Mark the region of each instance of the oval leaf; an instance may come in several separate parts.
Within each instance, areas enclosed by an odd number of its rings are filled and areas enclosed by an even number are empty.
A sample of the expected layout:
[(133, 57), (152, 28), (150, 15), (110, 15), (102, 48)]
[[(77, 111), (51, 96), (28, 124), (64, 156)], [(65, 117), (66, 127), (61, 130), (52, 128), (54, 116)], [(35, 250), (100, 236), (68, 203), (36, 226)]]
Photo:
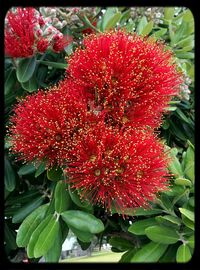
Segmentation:
[(55, 210), (57, 213), (61, 213), (69, 209), (71, 202), (70, 196), (69, 194), (66, 190), (67, 186), (66, 185), (63, 181), (59, 181), (56, 186), (55, 191)]
[(151, 32), (153, 28), (153, 23), (154, 25), (153, 21), (152, 21), (148, 22), (148, 23), (143, 29), (141, 33), (141, 35), (145, 36), (146, 35), (147, 35)]
[(22, 59), (19, 62), (16, 73), (18, 81), (24, 83), (22, 82), (27, 82), (32, 76), (34, 72), (36, 65), (36, 57), (34, 56), (35, 57)]
[(139, 235), (144, 235), (145, 233), (145, 229), (150, 226), (156, 225), (157, 223), (155, 219), (156, 218), (149, 218), (147, 219), (146, 219), (134, 222), (128, 229), (128, 231), (134, 234)]
[(121, 12), (117, 12), (117, 13), (112, 16), (114, 17), (111, 17), (109, 21), (107, 23), (105, 27), (105, 30), (108, 30), (115, 27), (117, 23), (117, 21), (118, 23), (121, 17)]
[(17, 242), (18, 247), (23, 247), (27, 246), (31, 236), (33, 232), (39, 224), (42, 219), (44, 218), (48, 205), (49, 204), (46, 204), (39, 207), (28, 216), (25, 219), (20, 226), (17, 233), (16, 244)]
[(55, 240), (58, 235), (59, 229), (59, 221), (53, 216), (48, 223), (41, 232), (37, 241), (34, 247), (34, 257), (37, 258), (42, 256), (46, 254), (47, 252), (52, 246)]
[(91, 204), (90, 205), (88, 201), (84, 201), (82, 202), (79, 195), (78, 194), (76, 190), (72, 190), (69, 185), (68, 187), (69, 193), (73, 202), (78, 206), (81, 208), (86, 208), (84, 209), (92, 210), (93, 208)]
[(185, 217), (194, 222), (194, 212), (191, 211), (187, 209), (183, 208), (179, 208), (179, 210)]
[(145, 232), (148, 238), (153, 241), (158, 243), (167, 244), (172, 244), (176, 243), (179, 239), (179, 236), (174, 229), (167, 227), (155, 225), (155, 226), (150, 227), (146, 229), (145, 228)]
[(36, 169), (33, 163), (28, 163), (24, 165), (23, 165), (18, 172), (18, 173), (20, 176), (23, 175), (31, 174), (31, 173), (35, 172)]
[(158, 243), (150, 242), (142, 247), (139, 251), (137, 251), (131, 260), (131, 262), (157, 262), (162, 255), (163, 255), (166, 250), (168, 246), (169, 245), (166, 245)]
[(53, 215), (48, 215), (36, 228), (32, 234), (27, 247), (27, 254), (29, 258), (33, 258), (34, 256), (34, 249), (35, 245), (38, 240), (38, 238), (43, 230), (49, 223), (52, 218)]
[(85, 243), (87, 243), (91, 242), (92, 238), (93, 238), (93, 234), (92, 234), (89, 232), (84, 232), (77, 229), (73, 227), (68, 225), (71, 231), (75, 234), (78, 239)]
[(4, 157), (4, 162), (5, 178), (5, 186), (7, 190), (11, 192), (11, 190), (12, 192), (15, 188), (16, 183), (15, 172), (12, 167), (9, 161), (5, 155)]
[(176, 185), (191, 186), (192, 185), (190, 180), (189, 180), (185, 178), (176, 178), (178, 179), (174, 179), (176, 180), (174, 181)]
[(189, 248), (186, 244), (182, 244), (182, 246), (181, 244), (177, 250), (176, 257), (176, 261), (179, 263), (183, 263), (188, 262), (191, 258), (191, 253)]
[(63, 220), (69, 225), (81, 231), (85, 232), (89, 232), (94, 234), (102, 232), (104, 229), (104, 225), (100, 219), (98, 219), (94, 216), (88, 213), (82, 212), (84, 211), (74, 210), (68, 210), (70, 211), (66, 211), (61, 214)]
[(28, 215), (42, 204), (44, 200), (44, 197), (40, 196), (41, 197), (38, 197), (33, 200), (19, 209), (13, 216), (12, 221), (14, 223), (19, 223), (27, 217)]

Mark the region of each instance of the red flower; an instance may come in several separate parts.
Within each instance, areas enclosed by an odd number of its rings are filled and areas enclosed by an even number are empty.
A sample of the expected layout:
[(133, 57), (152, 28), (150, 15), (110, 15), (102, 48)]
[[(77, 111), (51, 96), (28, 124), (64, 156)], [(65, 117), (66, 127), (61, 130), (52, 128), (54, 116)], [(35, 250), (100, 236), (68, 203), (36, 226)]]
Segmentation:
[(72, 42), (73, 38), (70, 36), (66, 35), (66, 36), (59, 38), (53, 43), (53, 48), (52, 46), (53, 51), (58, 53), (59, 52), (61, 51)]
[(41, 91), (33, 95), (28, 96), (17, 105), (14, 110), (14, 115), (11, 119), (11, 125), (9, 129), (10, 140), (12, 145), (12, 153), (19, 154), (19, 160), (22, 159), (26, 161), (46, 161), (47, 166), (52, 166), (57, 164), (61, 166), (65, 165), (69, 157), (70, 159), (69, 152), (72, 147), (78, 143), (79, 138), (86, 127), (86, 118), (87, 110), (86, 105), (77, 100), (67, 93), (65, 80), (59, 83), (60, 84), (47, 92)]
[(167, 189), (167, 185), (166, 176), (168, 175), (166, 167), (167, 161), (164, 152), (164, 146), (149, 132), (139, 131), (134, 129), (126, 131), (124, 134), (112, 128), (105, 127), (104, 122), (99, 122), (95, 128), (91, 128), (82, 138), (80, 143), (78, 143), (72, 153), (74, 161), (68, 164), (66, 171), (69, 177), (68, 180), (72, 187), (78, 190), (82, 199), (88, 200), (93, 204), (99, 204), (104, 206), (107, 210), (111, 210), (114, 206), (118, 211), (123, 213), (126, 208), (131, 208), (148, 205), (148, 200), (152, 201), (155, 197), (157, 192)]
[(42, 53), (46, 51), (49, 45), (49, 43), (48, 39), (42, 39), (42, 38), (38, 40), (37, 45), (37, 50)]
[(161, 116), (172, 96), (177, 94), (181, 80), (180, 75), (177, 71), (174, 62), (172, 52), (166, 49), (162, 43), (154, 41), (153, 38), (143, 38), (135, 34), (131, 35), (118, 30), (118, 32), (113, 32), (88, 35), (83, 42), (84, 48), (78, 48), (69, 60), (69, 64), (67, 71), (76, 83), (84, 87), (85, 95), (88, 101), (94, 101), (97, 106), (101, 105), (103, 109), (107, 111), (107, 118), (110, 118), (113, 123), (118, 122), (122, 124), (134, 124), (135, 126), (148, 125), (153, 128), (158, 126), (161, 120)]
[(9, 10), (6, 17), (8, 21), (5, 28), (5, 52), (8, 56), (15, 57), (28, 57), (33, 55), (34, 53), (34, 47), (33, 49), (35, 39), (34, 34), (34, 29), (36, 22), (37, 24), (37, 19), (35, 15), (35, 9), (33, 8), (16, 8), (16, 11)]

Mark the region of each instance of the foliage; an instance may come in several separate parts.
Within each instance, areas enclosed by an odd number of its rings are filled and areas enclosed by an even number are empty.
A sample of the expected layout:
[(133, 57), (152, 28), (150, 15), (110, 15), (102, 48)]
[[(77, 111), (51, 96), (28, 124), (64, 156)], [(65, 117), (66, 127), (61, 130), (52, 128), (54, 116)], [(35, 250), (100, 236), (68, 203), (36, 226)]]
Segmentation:
[[(66, 24), (62, 29), (62, 33), (73, 36), (73, 42), (68, 45), (63, 52), (57, 53), (48, 50), (44, 55), (39, 53), (31, 58), (13, 58), (5, 57), (5, 85), (4, 89), (5, 101), (5, 125), (9, 125), (9, 118), (12, 114), (12, 109), (18, 99), (41, 88), (46, 88), (57, 83), (64, 76), (67, 63), (65, 57), (70, 55), (81, 43), (84, 31), (97, 32), (104, 31), (115, 28), (123, 28), (130, 32), (136, 32), (144, 36), (149, 35), (166, 42), (176, 55), (176, 60), (185, 76), (185, 82), (180, 97), (172, 101), (166, 111), (160, 131), (160, 135), (166, 142), (171, 161), (169, 165), (169, 170), (172, 174), (169, 190), (159, 195), (157, 200), (150, 209), (128, 209), (126, 219), (113, 212), (111, 216), (98, 206), (93, 207), (86, 201), (82, 201), (77, 193), (64, 183), (64, 177), (60, 168), (55, 168), (46, 171), (43, 162), (37, 168), (31, 163), (24, 165), (21, 161), (15, 162), (15, 157), (9, 153), (9, 144), (5, 136), (5, 190), (4, 194), (5, 204), (5, 250), (8, 258), (14, 260), (20, 248), (25, 249), (31, 262), (37, 262), (42, 255), (46, 262), (55, 262), (59, 260), (62, 244), (67, 236), (69, 229), (75, 234), (84, 248), (85, 243), (90, 243), (96, 234), (100, 244), (104, 236), (112, 246), (112, 252), (125, 252), (121, 258), (120, 262), (186, 262), (190, 260), (194, 249), (194, 114), (194, 22), (191, 10), (184, 8), (164, 8), (164, 14), (158, 22), (149, 19), (140, 8), (135, 8), (141, 11), (141, 17), (131, 17), (131, 8), (119, 7), (108, 7), (105, 9), (97, 7), (91, 17), (78, 11), (78, 23)], [(62, 8), (59, 13), (61, 17), (66, 15)]]

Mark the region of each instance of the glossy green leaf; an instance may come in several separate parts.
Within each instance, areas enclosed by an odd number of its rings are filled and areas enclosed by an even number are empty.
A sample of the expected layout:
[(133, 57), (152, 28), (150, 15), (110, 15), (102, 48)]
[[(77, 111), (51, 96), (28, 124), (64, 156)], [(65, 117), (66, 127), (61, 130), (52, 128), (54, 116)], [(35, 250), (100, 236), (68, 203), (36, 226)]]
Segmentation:
[(48, 206), (48, 204), (46, 204), (39, 207), (35, 210), (29, 215), (27, 216), (20, 226), (18, 230), (17, 235), (16, 242), (19, 247), (25, 247), (27, 246), (31, 236), (34, 231), (44, 217)]
[(168, 20), (172, 20), (174, 16), (174, 10), (175, 12), (174, 7), (165, 7), (164, 10), (164, 19)]
[(4, 94), (7, 95), (12, 92), (14, 92), (14, 87), (16, 83), (16, 70), (14, 68), (10, 68), (9, 70), (5, 72), (5, 77), (4, 90)]
[(191, 253), (189, 248), (186, 244), (182, 244), (182, 246), (181, 244), (177, 250), (176, 257), (176, 261), (179, 263), (184, 263), (188, 262), (191, 258)]
[[(163, 212), (161, 209), (147, 209), (140, 207), (136, 208), (133, 209), (129, 208), (125, 209), (124, 214), (132, 216), (146, 216), (159, 214)], [(113, 214), (115, 213), (113, 210)]]
[(194, 212), (191, 211), (187, 209), (183, 208), (179, 208), (179, 210), (185, 217), (194, 222)]
[(157, 262), (162, 255), (163, 255), (166, 250), (168, 246), (169, 245), (166, 245), (159, 243), (150, 242), (142, 247), (142, 248), (137, 251), (131, 260), (131, 262), (144, 262), (142, 263), (151, 262)]
[(55, 68), (60, 69), (66, 69), (67, 68), (67, 64), (63, 63), (54, 62), (48, 61), (42, 61), (38, 60), (39, 63), (45, 65)]
[(4, 225), (4, 240), (6, 244), (11, 250), (15, 250), (17, 248), (16, 241), (16, 233), (12, 230), (11, 230), (7, 224), (7, 222), (5, 222)]
[(194, 53), (192, 52), (176, 52), (176, 56), (181, 59), (194, 59)]
[(29, 92), (30, 92), (30, 93), (35, 91), (37, 90), (39, 86), (35, 76), (33, 73), (33, 75), (28, 81), (21, 83), (21, 84), (23, 88), (24, 89)]
[(5, 154), (4, 159), (4, 167), (5, 175), (4, 177), (5, 181), (4, 179), (6, 189), (11, 192), (12, 191), (15, 189), (16, 183), (16, 179), (15, 172), (10, 163), (10, 162), (6, 156)]
[(105, 27), (105, 31), (106, 29), (107, 31), (115, 27), (116, 25), (119, 21), (121, 17), (121, 12), (118, 12), (114, 14), (107, 23)]
[(42, 196), (38, 196), (40, 197), (37, 197), (33, 200), (22, 207), (13, 215), (12, 222), (15, 223), (19, 223), (24, 220), (27, 216), (42, 204), (44, 200), (44, 197)]
[(194, 222), (189, 219), (183, 215), (182, 216), (182, 220), (185, 225), (189, 228), (194, 231)]
[(57, 213), (61, 213), (65, 211), (70, 208), (71, 203), (71, 199), (69, 194), (67, 190), (66, 192), (67, 187), (66, 183), (62, 181), (58, 181), (55, 190), (55, 209)]
[(191, 186), (192, 185), (190, 180), (189, 180), (185, 178), (176, 178), (178, 179), (174, 179), (176, 180), (174, 181), (176, 185)]
[(153, 23), (154, 25), (153, 21), (148, 22), (147, 24), (143, 29), (141, 33), (141, 35), (145, 36), (146, 35), (147, 35), (151, 32), (153, 28)]
[(142, 32), (144, 28), (148, 23), (146, 17), (147, 16), (143, 16), (140, 20), (137, 27), (136, 32), (140, 35)]
[(153, 241), (158, 243), (167, 244), (172, 244), (176, 243), (179, 239), (180, 238), (176, 231), (173, 229), (169, 227), (156, 225), (155, 226), (149, 227), (146, 230), (145, 228), (145, 232), (148, 238)]
[(188, 9), (184, 11), (183, 15), (183, 19), (184, 21), (189, 23), (189, 22), (193, 21), (191, 22), (194, 22), (194, 17), (190, 9), (186, 8)]
[(163, 225), (173, 225), (171, 226), (175, 225), (176, 227), (176, 225), (180, 226), (181, 224), (181, 222), (179, 218), (177, 217), (175, 217), (170, 215), (167, 215), (163, 216), (158, 216), (155, 218), (159, 223), (163, 223)]
[(42, 256), (46, 254), (47, 252), (52, 246), (56, 238), (57, 236), (58, 238), (59, 228), (59, 221), (53, 216), (45, 227), (41, 232), (36, 243), (34, 247), (34, 257), (37, 258)]
[(17, 196), (11, 196), (6, 200), (5, 204), (6, 206), (8, 205), (12, 205), (21, 203), (23, 204), (29, 202), (39, 195), (42, 194), (37, 190), (29, 190)]
[(91, 204), (87, 201), (81, 201), (80, 197), (77, 192), (77, 190), (74, 190), (68, 186), (68, 190), (72, 200), (75, 204), (81, 208), (88, 209), (88, 210), (92, 210), (93, 208)]
[(188, 245), (192, 248), (194, 248), (194, 241), (195, 243), (194, 235), (192, 235), (186, 240), (188, 241)]
[(73, 227), (69, 225), (68, 225), (70, 229), (77, 237), (77, 238), (81, 240), (82, 242), (87, 243), (91, 242), (93, 238), (93, 234), (89, 232), (84, 232)]
[(174, 245), (169, 245), (167, 249), (160, 259), (159, 258), (159, 263), (172, 263), (176, 262), (176, 258), (177, 244), (172, 244)]
[(126, 263), (130, 262), (133, 257), (135, 254), (137, 250), (136, 248), (133, 248), (124, 253), (119, 261), (119, 263)]
[(110, 238), (109, 243), (112, 247), (114, 247), (123, 252), (124, 251), (129, 250), (127, 249), (133, 248), (133, 243), (132, 243), (126, 239), (123, 238), (118, 236), (114, 236)]
[(189, 146), (186, 152), (184, 160), (184, 168), (185, 166), (184, 172), (187, 177), (193, 182), (194, 182), (194, 149), (190, 146)]
[(43, 230), (44, 228), (45, 230), (46, 226), (48, 226), (49, 223), (53, 216), (54, 215), (48, 215), (36, 228), (32, 234), (29, 241), (27, 248), (27, 254), (29, 258), (33, 258), (34, 256), (34, 249), (35, 245), (38, 240), (39, 237)]
[(36, 66), (36, 58), (35, 56), (31, 58), (25, 58), (20, 60), (18, 65), (16, 73), (18, 81), (24, 83), (22, 82), (27, 82), (32, 76), (35, 70)]
[(69, 210), (62, 213), (61, 214), (63, 220), (69, 225), (75, 228), (76, 229), (86, 232), (89, 232), (94, 234), (102, 232), (104, 229), (104, 225), (101, 220), (90, 214), (82, 211), (76, 210)]
[(53, 245), (51, 247), (44, 256), (45, 260), (45, 262), (51, 263), (55, 263), (58, 262), (61, 255), (62, 247), (62, 236), (61, 227), (59, 226), (58, 234), (56, 235)]
[(52, 181), (56, 181), (63, 180), (63, 170), (59, 167), (54, 167), (48, 170), (47, 171), (47, 178)]
[(149, 218), (147, 219), (141, 220), (133, 222), (133, 223), (128, 229), (129, 232), (137, 235), (145, 235), (145, 229), (149, 227), (150, 226), (156, 225), (157, 223), (155, 219), (156, 218)]
[(18, 173), (20, 176), (30, 174), (34, 172), (35, 172), (36, 168), (33, 163), (28, 163), (24, 165), (19, 169)]
[(44, 162), (42, 162), (36, 170), (35, 174), (35, 178), (36, 178), (40, 175), (46, 170), (46, 166)]
[(156, 36), (154, 37), (159, 38), (163, 36), (167, 33), (167, 29), (165, 28), (163, 28), (153, 33), (152, 36)]
[(175, 154), (171, 151), (170, 150), (170, 155), (172, 159), (169, 163), (168, 167), (171, 172), (172, 173), (177, 177), (183, 177), (183, 173), (181, 165), (178, 159)]
[(100, 28), (103, 32), (105, 30), (107, 25), (112, 18), (116, 13), (117, 12), (117, 8), (113, 7), (108, 7), (106, 10), (105, 14), (103, 15), (102, 22)]

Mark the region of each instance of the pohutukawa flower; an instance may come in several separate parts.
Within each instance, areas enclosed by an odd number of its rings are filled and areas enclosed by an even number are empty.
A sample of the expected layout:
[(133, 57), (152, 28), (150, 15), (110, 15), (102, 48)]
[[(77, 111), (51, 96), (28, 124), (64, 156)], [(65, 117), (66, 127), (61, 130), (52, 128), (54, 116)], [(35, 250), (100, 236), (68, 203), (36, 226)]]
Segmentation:
[(9, 10), (6, 17), (8, 21), (8, 22), (5, 26), (5, 51), (6, 55), (13, 57), (28, 57), (33, 55), (34, 53), (34, 47), (33, 49), (35, 39), (34, 34), (34, 29), (36, 22), (37, 24), (37, 19), (35, 15), (35, 9), (33, 8), (17, 8), (15, 12), (11, 10)]
[(54, 87), (47, 92), (40, 90), (36, 94), (28, 96), (16, 105), (14, 110), (14, 114), (11, 118), (11, 124), (9, 130), (10, 141), (12, 145), (11, 149), (12, 153), (18, 154), (18, 159), (27, 161), (35, 161), (35, 162), (44, 160), (49, 167), (55, 165), (64, 166), (69, 158), (70, 159), (69, 153), (72, 147), (77, 144), (82, 133), (87, 126), (86, 123), (87, 109), (86, 105), (77, 100), (67, 93), (66, 89), (66, 85), (63, 80), (57, 87)]
[(154, 200), (156, 193), (167, 189), (167, 179), (168, 173), (166, 168), (167, 160), (164, 151), (164, 147), (151, 132), (134, 130), (127, 130), (124, 134), (110, 127), (105, 127), (104, 122), (99, 122), (95, 128), (91, 128), (83, 137), (81, 141), (72, 152), (74, 160), (67, 165), (66, 172), (69, 177), (68, 180), (72, 187), (78, 190), (83, 200), (88, 200), (93, 204), (99, 204), (111, 212), (113, 207), (123, 214), (126, 208), (132, 208), (140, 206), (144, 207), (148, 205), (148, 201)]
[(83, 48), (78, 48), (69, 60), (69, 64), (67, 71), (76, 83), (83, 86), (87, 100), (94, 100), (97, 106), (101, 105), (103, 109), (107, 111), (108, 117), (123, 124), (133, 124), (136, 126), (149, 126), (153, 128), (158, 126), (161, 122), (161, 116), (170, 100), (173, 96), (178, 94), (180, 84), (182, 81), (181, 75), (177, 71), (172, 52), (166, 49), (165, 45), (161, 42), (157, 42), (152, 38), (145, 38), (141, 37), (136, 34), (131, 35), (121, 31), (113, 32), (93, 34), (86, 37), (83, 41)]

